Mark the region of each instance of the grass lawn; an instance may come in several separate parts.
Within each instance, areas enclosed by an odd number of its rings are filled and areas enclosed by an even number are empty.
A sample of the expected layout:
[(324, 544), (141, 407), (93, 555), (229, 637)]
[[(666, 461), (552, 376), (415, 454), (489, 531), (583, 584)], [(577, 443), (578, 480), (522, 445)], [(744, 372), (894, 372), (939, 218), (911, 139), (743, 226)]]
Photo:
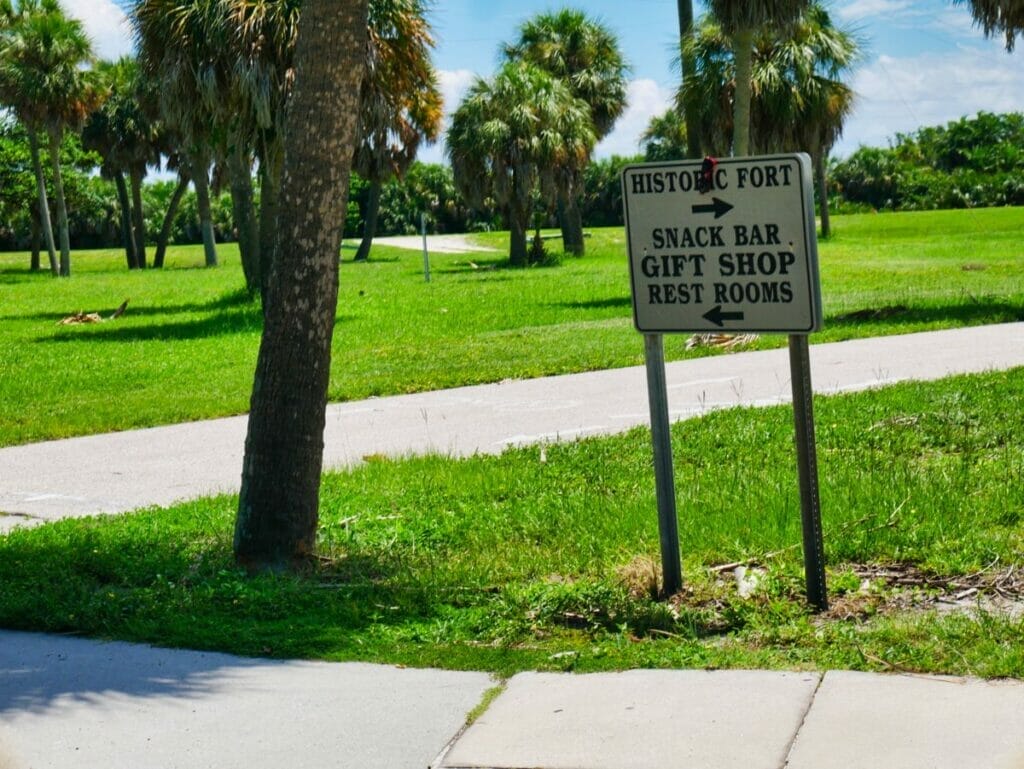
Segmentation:
[[(996, 609), (1006, 598), (1024, 604), (1024, 369), (818, 399), (817, 414), (823, 516), (832, 608), (825, 616), (810, 615), (803, 602), (799, 512), (790, 408), (718, 411), (673, 427), (685, 590), (670, 603), (650, 600), (659, 555), (648, 431), (458, 460), (437, 457), (376, 461), (324, 478), (319, 564), (303, 577), (247, 577), (231, 564), (231, 538), (236, 499), (223, 497), (117, 517), (62, 522), (0, 538), (0, 626), (142, 641), (255, 655), (369, 661), (513, 672), (521, 669), (594, 670), (641, 667), (842, 668), (1024, 677), (1024, 612), (1013, 616)], [(750, 598), (740, 598), (733, 569), (712, 567), (742, 561), (756, 577)]]
[[(235, 246), (221, 246), (222, 269), (203, 269), (200, 247), (171, 249), (166, 270), (129, 274), (118, 251), (84, 252), (73, 254), (74, 277), (65, 281), (27, 272), (27, 254), (0, 254), (0, 446), (246, 412), (262, 322), (260, 307), (245, 296)], [(505, 270), (497, 254), (433, 255), (433, 281), (424, 284), (420, 253), (377, 247), (369, 264), (343, 263), (330, 394), (335, 401), (493, 381), (641, 364), (643, 343), (632, 324), (623, 230), (595, 230), (584, 259), (567, 258), (557, 267)], [(1019, 235), (1024, 229), (1024, 209), (1000, 209), (836, 217), (834, 239), (820, 245), (826, 328), (812, 342), (1024, 319), (1024, 259)], [(58, 326), (58, 320), (77, 311), (111, 313), (125, 298), (131, 300), (124, 317), (92, 326)], [(707, 354), (707, 350), (685, 351), (683, 337), (670, 337), (665, 345), (668, 359)], [(504, 248), (507, 235), (481, 235), (480, 242)], [(769, 336), (756, 343), (763, 347), (784, 344), (782, 336)]]

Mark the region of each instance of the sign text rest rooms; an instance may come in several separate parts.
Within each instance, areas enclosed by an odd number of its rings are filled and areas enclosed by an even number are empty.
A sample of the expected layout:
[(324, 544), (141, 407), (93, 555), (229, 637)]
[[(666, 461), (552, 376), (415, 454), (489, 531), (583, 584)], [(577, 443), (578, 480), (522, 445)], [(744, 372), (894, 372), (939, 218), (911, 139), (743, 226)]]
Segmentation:
[(810, 157), (800, 154), (721, 159), (713, 169), (711, 190), (700, 192), (701, 160), (627, 166), (621, 176), (636, 328), (644, 333), (731, 331), (809, 333), (821, 328), (821, 311)]

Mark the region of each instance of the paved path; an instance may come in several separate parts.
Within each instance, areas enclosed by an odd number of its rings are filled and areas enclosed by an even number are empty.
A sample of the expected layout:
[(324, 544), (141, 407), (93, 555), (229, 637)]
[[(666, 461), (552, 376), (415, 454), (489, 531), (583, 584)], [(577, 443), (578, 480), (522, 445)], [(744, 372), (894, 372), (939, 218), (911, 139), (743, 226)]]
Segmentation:
[[(481, 452), (499, 452), (510, 445), (618, 432), (649, 421), (644, 368), (636, 367), (333, 404), (328, 409), (325, 437), (325, 467), (355, 464), (368, 455), (437, 452), (458, 456)], [(0, 530), (64, 517), (117, 512), (220, 492), (238, 491), (247, 418), (243, 416), (0, 449), (0, 512)], [(1024, 366), (1024, 323), (812, 345), (813, 382), (817, 393), (846, 392), (910, 379), (927, 380), (952, 374)], [(788, 354), (783, 350), (748, 352), (670, 363), (667, 370), (671, 418), (691, 418), (714, 408), (781, 403), (790, 399)]]
[[(330, 405), (325, 430), (325, 467), (355, 464), (367, 455), (436, 452), (458, 456), (479, 452), (496, 453), (511, 445), (618, 432), (649, 421), (644, 368), (629, 368), (469, 387)], [(65, 517), (118, 512), (215, 493), (238, 491), (247, 418), (242, 416), (0, 449), (0, 512), (0, 529)], [(1024, 365), (1024, 323), (1019, 323), (816, 345), (811, 348), (813, 380), (817, 393), (846, 392), (910, 379), (925, 380), (963, 372), (976, 372)], [(733, 354), (672, 363), (667, 366), (671, 418), (692, 418), (714, 408), (782, 403), (790, 399), (788, 353), (785, 349)]]
[[(427, 235), (427, 242), (428, 253), (448, 253), (452, 254), (473, 253), (498, 253), (497, 249), (479, 245), (473, 242), (471, 238), (463, 234), (442, 234), (440, 235)], [(421, 252), (423, 247), (423, 240), (421, 235), (412, 235), (410, 236), (387, 236), (374, 238), (374, 245), (383, 245)]]
[(1024, 765), (1024, 683), (934, 677), (811, 672), (643, 670), (587, 675), (524, 673), (517, 676), (469, 729), (459, 734), (467, 714), (494, 683), (486, 674), (404, 669), (376, 665), (246, 659), (217, 654), (0, 631), (0, 769), (277, 769), (285, 765), (313, 769), (599, 769), (1021, 769)]

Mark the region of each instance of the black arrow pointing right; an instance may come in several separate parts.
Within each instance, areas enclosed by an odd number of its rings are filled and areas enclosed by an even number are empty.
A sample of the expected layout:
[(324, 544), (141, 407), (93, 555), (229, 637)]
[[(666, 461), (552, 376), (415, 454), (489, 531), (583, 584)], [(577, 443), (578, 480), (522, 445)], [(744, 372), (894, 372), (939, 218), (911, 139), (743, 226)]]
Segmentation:
[(734, 206), (719, 198), (713, 196), (711, 204), (696, 204), (692, 206), (692, 213), (696, 214), (713, 213), (715, 219), (721, 218), (726, 213), (734, 208)]
[(744, 312), (723, 312), (721, 305), (717, 305), (714, 308), (703, 314), (703, 318), (713, 323), (720, 328), (724, 326), (724, 321), (740, 321), (744, 320), (745, 316)]

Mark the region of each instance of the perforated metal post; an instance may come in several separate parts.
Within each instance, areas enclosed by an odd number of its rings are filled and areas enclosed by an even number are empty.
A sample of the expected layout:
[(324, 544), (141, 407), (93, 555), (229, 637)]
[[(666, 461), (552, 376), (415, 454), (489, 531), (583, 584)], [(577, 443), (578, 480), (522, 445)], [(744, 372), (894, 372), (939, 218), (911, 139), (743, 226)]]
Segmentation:
[(809, 603), (818, 611), (825, 611), (828, 607), (826, 580), (824, 566), (823, 540), (818, 482), (818, 475), (808, 338), (805, 334), (789, 335), (789, 348), (801, 507), (806, 589)]
[(663, 576), (663, 595), (669, 596), (678, 592), (682, 586), (682, 580), (672, 452), (665, 367), (662, 334), (644, 334), (645, 354), (654, 462)]

